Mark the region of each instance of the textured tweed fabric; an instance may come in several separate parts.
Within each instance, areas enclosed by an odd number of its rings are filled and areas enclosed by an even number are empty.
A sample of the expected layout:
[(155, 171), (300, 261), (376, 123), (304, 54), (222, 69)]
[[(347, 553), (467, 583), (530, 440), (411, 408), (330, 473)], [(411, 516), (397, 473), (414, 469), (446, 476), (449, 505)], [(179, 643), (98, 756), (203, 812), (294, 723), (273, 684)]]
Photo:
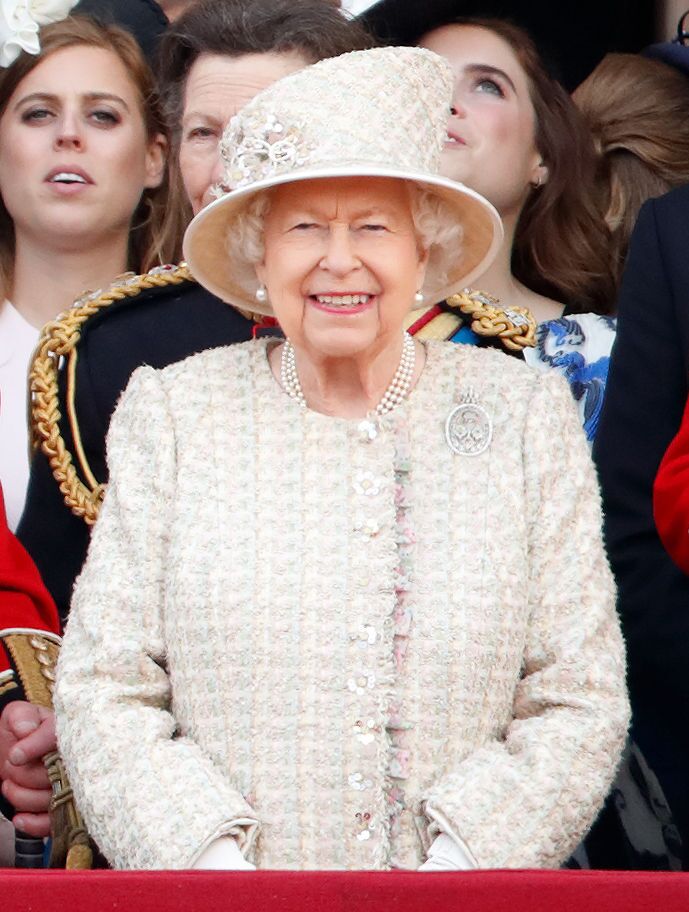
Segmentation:
[[(613, 586), (601, 541), (596, 479), (568, 387), (558, 376), (540, 376), (500, 353), (445, 343), (428, 343), (425, 371), (406, 402), (373, 425), (303, 411), (283, 393), (270, 372), (263, 341), (203, 353), (161, 371), (139, 368), (118, 406), (109, 435), (110, 486), (75, 595), (60, 661), (56, 698), (59, 740), (79, 805), (100, 847), (116, 867), (175, 868), (188, 866), (215, 835), (234, 833), (246, 855), (261, 868), (379, 869), (418, 866), (438, 828), (462, 840), (482, 867), (553, 867), (565, 860), (592, 821), (614, 773), (627, 725), (623, 646), (614, 607)], [(445, 418), (471, 391), (493, 421), (492, 443), (480, 456), (458, 456), (445, 441)], [(401, 591), (408, 620), (403, 657), (396, 656)], [(393, 732), (402, 720), (405, 757), (395, 757)]]

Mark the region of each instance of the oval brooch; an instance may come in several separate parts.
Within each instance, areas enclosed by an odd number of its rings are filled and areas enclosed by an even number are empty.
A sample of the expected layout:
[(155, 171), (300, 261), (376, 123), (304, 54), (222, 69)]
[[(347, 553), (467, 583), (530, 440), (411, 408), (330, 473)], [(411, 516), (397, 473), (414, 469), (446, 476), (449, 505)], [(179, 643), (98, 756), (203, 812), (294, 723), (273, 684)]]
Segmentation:
[(458, 455), (467, 456), (477, 456), (483, 453), (490, 445), (492, 438), (492, 422), (486, 410), (476, 400), (471, 393), (464, 397), (464, 401), (451, 411), (446, 421), (445, 430), (446, 440), (450, 449)]

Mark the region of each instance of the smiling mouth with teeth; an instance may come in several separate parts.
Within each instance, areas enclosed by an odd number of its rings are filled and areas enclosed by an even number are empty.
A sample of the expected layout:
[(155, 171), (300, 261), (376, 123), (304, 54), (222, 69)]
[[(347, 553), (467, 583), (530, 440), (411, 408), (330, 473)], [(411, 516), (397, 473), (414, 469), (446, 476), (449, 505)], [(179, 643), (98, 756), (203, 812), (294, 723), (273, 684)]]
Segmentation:
[(71, 184), (75, 183), (86, 184), (87, 182), (82, 176), (71, 172), (60, 172), (52, 177), (50, 180), (51, 183), (60, 183)]
[(311, 297), (320, 304), (330, 308), (340, 308), (355, 307), (367, 304), (372, 296), (368, 294), (347, 294), (343, 295), (312, 295)]

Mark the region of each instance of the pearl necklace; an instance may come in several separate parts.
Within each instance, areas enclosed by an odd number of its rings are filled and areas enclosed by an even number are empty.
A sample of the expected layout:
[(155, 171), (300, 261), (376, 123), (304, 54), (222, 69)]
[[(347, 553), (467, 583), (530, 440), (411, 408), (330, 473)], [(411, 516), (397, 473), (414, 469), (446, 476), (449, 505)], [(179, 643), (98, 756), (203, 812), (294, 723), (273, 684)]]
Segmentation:
[[(405, 331), (403, 342), (402, 354), (398, 368), (390, 384), (383, 395), (375, 410), (375, 415), (382, 416), (391, 411), (405, 399), (409, 392), (414, 372), (416, 356), (415, 344), (413, 338)], [(286, 340), (282, 349), (280, 376), (282, 386), (285, 391), (300, 407), (305, 409), (307, 405), (298, 376), (294, 349), (290, 341)]]

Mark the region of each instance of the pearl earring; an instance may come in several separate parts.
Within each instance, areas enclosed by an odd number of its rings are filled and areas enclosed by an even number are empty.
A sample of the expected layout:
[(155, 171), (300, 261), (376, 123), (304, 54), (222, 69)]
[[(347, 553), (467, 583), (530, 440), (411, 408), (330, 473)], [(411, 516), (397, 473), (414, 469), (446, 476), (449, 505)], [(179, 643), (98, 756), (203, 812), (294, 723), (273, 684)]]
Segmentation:
[(258, 303), (263, 304), (266, 302), (268, 297), (267, 292), (265, 285), (261, 284), (256, 290), (255, 294), (255, 298)]
[(417, 305), (423, 304), (424, 300), (424, 296), (422, 292), (421, 291), (417, 291), (414, 297), (414, 300)]

